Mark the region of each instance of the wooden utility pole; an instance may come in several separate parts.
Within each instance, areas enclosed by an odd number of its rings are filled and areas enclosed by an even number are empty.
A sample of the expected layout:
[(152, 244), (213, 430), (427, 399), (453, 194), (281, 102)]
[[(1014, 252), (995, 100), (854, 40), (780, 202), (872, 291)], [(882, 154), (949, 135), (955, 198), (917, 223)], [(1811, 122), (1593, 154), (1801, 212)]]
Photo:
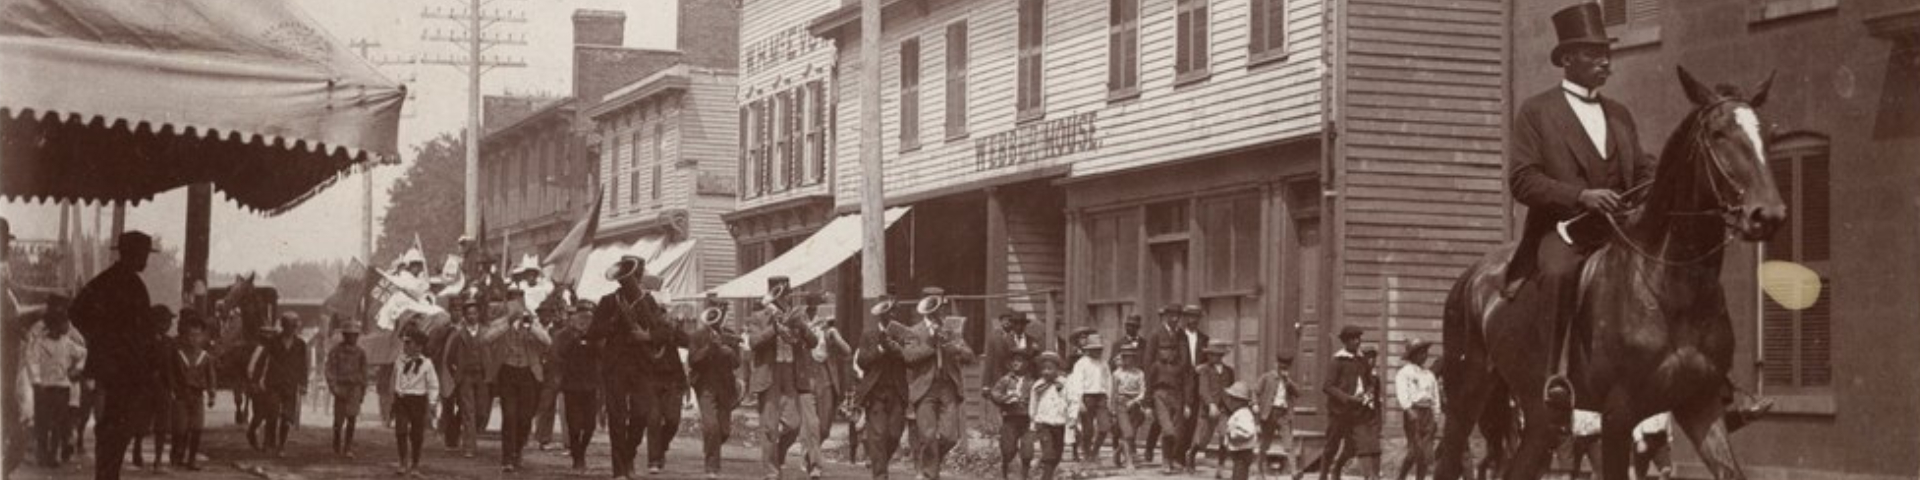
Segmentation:
[(880, 72), (881, 0), (862, 0), (861, 14), (860, 147), (860, 160), (863, 182), (861, 190), (862, 238), (862, 293), (867, 304), (886, 294), (886, 276), (884, 183), (880, 135)]
[(504, 45), (525, 45), (524, 37), (488, 32), (504, 23), (525, 23), (524, 13), (484, 9), (492, 0), (459, 0), (465, 4), (462, 9), (428, 9), (422, 13), (423, 18), (449, 20), (460, 23), (465, 31), (457, 33), (429, 32), (422, 39), (444, 41), (465, 47), (465, 56), (421, 59), (421, 63), (444, 64), (464, 69), (468, 80), (468, 120), (464, 139), (466, 152), (465, 165), (465, 214), (464, 234), (471, 238), (480, 238), (479, 141), (483, 135), (481, 122), (482, 110), (481, 80), (484, 74), (496, 67), (524, 67), (526, 63), (513, 59), (483, 56), (483, 52), (495, 46)]

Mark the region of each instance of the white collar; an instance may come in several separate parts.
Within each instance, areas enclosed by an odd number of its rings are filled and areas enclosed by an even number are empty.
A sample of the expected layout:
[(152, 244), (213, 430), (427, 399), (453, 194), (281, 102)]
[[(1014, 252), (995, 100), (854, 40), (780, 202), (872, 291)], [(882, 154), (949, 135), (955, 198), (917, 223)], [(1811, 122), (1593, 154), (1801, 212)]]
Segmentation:
[(1566, 93), (1589, 99), (1595, 99), (1597, 94), (1597, 89), (1589, 89), (1571, 81), (1562, 79), (1561, 87)]
[(1358, 355), (1344, 348), (1338, 350), (1334, 355), (1335, 358), (1356, 358)]

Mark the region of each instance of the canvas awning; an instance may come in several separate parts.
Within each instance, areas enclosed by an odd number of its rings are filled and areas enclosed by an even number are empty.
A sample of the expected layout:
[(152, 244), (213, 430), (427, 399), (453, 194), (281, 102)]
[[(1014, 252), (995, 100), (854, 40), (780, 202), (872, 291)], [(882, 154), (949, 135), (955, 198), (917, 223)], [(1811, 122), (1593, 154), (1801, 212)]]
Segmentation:
[(617, 289), (618, 284), (605, 278), (606, 271), (623, 256), (631, 254), (646, 259), (646, 273), (649, 277), (647, 287), (656, 295), (656, 299), (663, 302), (699, 297), (702, 293), (698, 255), (691, 255), (698, 243), (692, 239), (668, 243), (664, 236), (644, 236), (632, 243), (610, 242), (599, 246), (587, 255), (583, 274), (574, 290), (578, 298), (595, 300)]
[[(767, 292), (767, 278), (784, 274), (795, 287), (806, 284), (836, 267), (862, 249), (861, 215), (856, 213), (836, 218), (802, 242), (773, 260), (712, 290), (719, 298), (740, 299), (760, 298)], [(897, 207), (885, 210), (884, 225), (891, 226), (909, 211), (911, 207)]]
[(357, 162), (397, 158), (397, 127), (406, 91), (321, 28), (289, 1), (172, 0), (161, 2), (109, 0), (0, 0), (0, 129), (0, 195), (13, 199), (136, 202), (183, 185), (209, 182), (243, 206), (271, 214), (281, 212), (309, 198)]

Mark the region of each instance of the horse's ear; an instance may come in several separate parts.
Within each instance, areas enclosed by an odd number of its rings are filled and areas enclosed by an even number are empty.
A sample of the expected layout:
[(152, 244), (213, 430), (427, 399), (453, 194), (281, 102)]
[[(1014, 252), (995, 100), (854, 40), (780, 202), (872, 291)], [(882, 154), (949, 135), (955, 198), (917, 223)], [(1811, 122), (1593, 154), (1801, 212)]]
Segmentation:
[(1762, 107), (1767, 101), (1771, 86), (1778, 71), (1769, 72), (1769, 76), (1755, 89), (1756, 92), (1749, 101), (1749, 105), (1755, 108)]
[(1716, 96), (1709, 87), (1702, 84), (1697, 80), (1683, 67), (1676, 67), (1677, 74), (1687, 97), (1696, 105), (1704, 105), (1710, 103)]

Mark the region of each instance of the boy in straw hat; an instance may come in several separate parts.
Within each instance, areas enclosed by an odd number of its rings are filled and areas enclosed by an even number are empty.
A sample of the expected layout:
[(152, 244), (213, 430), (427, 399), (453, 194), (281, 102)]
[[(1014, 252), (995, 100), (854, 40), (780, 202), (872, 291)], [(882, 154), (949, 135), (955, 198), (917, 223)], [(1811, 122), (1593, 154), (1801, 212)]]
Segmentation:
[(1128, 469), (1135, 468), (1135, 440), (1139, 429), (1147, 420), (1148, 399), (1146, 388), (1145, 372), (1139, 368), (1137, 346), (1123, 344), (1114, 358), (1112, 369), (1112, 383), (1109, 407), (1116, 421), (1117, 432), (1114, 436), (1116, 445), (1115, 464)]
[(1083, 336), (1079, 341), (1081, 354), (1074, 363), (1066, 382), (1071, 406), (1079, 426), (1075, 444), (1077, 450), (1076, 457), (1088, 462), (1098, 463), (1098, 447), (1104, 442), (1110, 419), (1107, 403), (1111, 385), (1111, 372), (1106, 364), (1104, 352), (1105, 344), (1100, 335), (1096, 332)]
[(353, 436), (358, 413), (362, 404), (366, 385), (367, 360), (365, 351), (357, 344), (362, 329), (359, 320), (350, 318), (339, 318), (341, 330), (341, 341), (328, 354), (325, 372), (329, 390), (334, 395), (333, 410), (333, 453), (353, 458)]
[(1433, 372), (1426, 367), (1429, 350), (1432, 344), (1420, 338), (1414, 338), (1409, 341), (1403, 354), (1403, 365), (1395, 374), (1396, 397), (1403, 412), (1403, 423), (1407, 445), (1406, 453), (1397, 478), (1404, 479), (1410, 470), (1415, 472), (1415, 479), (1425, 479), (1431, 463), (1432, 447), (1440, 398), (1439, 384)]
[(205, 325), (199, 321), (183, 319), (180, 325), (180, 336), (182, 340), (167, 363), (177, 381), (174, 385), (174, 430), (172, 434), (173, 449), (170, 459), (172, 463), (188, 471), (200, 471), (197, 462), (206, 408), (212, 407), (214, 401), (215, 371), (215, 360), (205, 349), (207, 334)]
[[(1248, 480), (1253, 450), (1259, 436), (1260, 429), (1250, 404), (1249, 388), (1245, 382), (1235, 382), (1224, 390), (1221, 404), (1228, 413), (1225, 428), (1224, 442), (1226, 454), (1232, 465), (1230, 478), (1234, 480)], [(1221, 477), (1216, 471), (1216, 478)]]

